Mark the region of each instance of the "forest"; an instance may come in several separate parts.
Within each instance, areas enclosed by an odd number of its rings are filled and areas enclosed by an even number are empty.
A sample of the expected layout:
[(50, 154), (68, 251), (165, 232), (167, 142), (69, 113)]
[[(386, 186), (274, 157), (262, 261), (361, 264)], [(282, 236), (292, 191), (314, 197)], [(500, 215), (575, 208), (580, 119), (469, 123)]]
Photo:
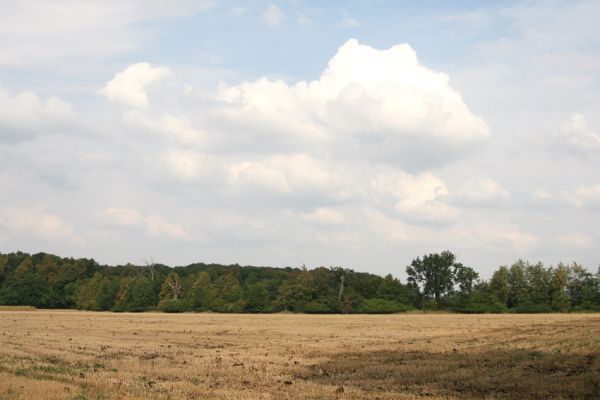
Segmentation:
[(462, 265), (449, 250), (416, 258), (405, 269), (408, 278), (405, 284), (391, 275), (383, 276), (338, 267), (296, 268), (281, 268), (197, 263), (173, 268), (154, 262), (113, 266), (101, 265), (92, 259), (65, 258), (45, 253), (29, 254), (22, 252), (0, 254), (0, 304), (32, 306), (38, 308), (130, 312), (153, 311), (178, 312), (268, 313), (279, 312), (322, 313), (394, 313), (415, 310), (444, 310), (465, 313), (505, 313), (600, 311), (600, 270), (594, 274), (578, 263), (546, 267), (541, 263), (534, 264), (520, 260), (509, 266), (500, 266), (489, 280), (482, 280), (473, 268)]

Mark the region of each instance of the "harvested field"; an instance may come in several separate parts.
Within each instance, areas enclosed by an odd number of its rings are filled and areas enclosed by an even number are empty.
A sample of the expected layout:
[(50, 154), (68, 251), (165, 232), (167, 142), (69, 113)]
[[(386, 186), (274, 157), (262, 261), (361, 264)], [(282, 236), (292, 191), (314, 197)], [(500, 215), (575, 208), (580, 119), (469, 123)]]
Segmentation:
[(0, 311), (0, 399), (357, 399), (506, 399), (593, 399), (600, 398), (600, 314), (489, 315), (413, 314), (378, 316), (352, 315), (315, 315), (163, 314), (157, 313), (127, 314), (66, 311)]

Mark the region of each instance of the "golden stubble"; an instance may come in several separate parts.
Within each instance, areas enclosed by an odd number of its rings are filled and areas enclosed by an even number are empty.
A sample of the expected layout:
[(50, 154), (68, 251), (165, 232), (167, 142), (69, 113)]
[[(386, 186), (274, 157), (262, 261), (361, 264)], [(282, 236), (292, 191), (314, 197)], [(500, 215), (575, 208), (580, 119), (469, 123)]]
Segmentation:
[(0, 311), (0, 399), (375, 399), (532, 398), (600, 398), (600, 314), (488, 315), (426, 314), (372, 315), (224, 314), (102, 313), (71, 311), (6, 311)]

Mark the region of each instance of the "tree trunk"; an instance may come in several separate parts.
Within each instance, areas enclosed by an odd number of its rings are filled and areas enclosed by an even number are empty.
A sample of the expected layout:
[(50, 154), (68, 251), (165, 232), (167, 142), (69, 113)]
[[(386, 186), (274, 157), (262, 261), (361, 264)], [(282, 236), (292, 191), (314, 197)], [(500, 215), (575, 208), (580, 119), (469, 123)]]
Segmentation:
[(344, 274), (342, 270), (340, 273), (339, 285), (338, 300), (340, 302), (341, 302), (344, 290)]

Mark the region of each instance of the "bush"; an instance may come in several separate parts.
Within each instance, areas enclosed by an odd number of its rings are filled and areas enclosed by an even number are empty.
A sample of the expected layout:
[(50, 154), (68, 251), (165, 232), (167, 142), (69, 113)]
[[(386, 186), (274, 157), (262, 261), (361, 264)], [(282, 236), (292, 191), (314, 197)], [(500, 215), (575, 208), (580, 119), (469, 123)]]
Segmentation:
[(600, 312), (600, 305), (596, 305), (588, 302), (583, 304), (575, 306), (572, 311), (575, 312)]
[(552, 312), (552, 307), (548, 304), (539, 304), (528, 303), (516, 306), (511, 310), (516, 313), (548, 313)]
[(183, 312), (187, 310), (187, 305), (184, 301), (180, 300), (164, 300), (162, 301), (161, 301), (158, 307), (161, 311), (168, 313), (178, 313)]
[(412, 307), (395, 301), (376, 298), (366, 299), (362, 301), (357, 310), (357, 312), (361, 313), (376, 314), (387, 314), (392, 313), (405, 312), (413, 309)]
[(227, 302), (221, 298), (217, 298), (210, 307), (210, 311), (222, 313), (243, 313), (245, 309), (246, 304), (245, 300), (241, 299), (235, 302)]
[(504, 313), (509, 311), (507, 307), (503, 304), (499, 302), (491, 303), (476, 303), (466, 303), (459, 306), (453, 308), (453, 311), (460, 313), (472, 314), (485, 313)]
[(330, 307), (326, 302), (317, 300), (313, 300), (313, 301), (306, 303), (303, 307), (303, 312), (308, 313), (316, 313), (314, 314), (323, 313), (332, 313), (336, 311)]

